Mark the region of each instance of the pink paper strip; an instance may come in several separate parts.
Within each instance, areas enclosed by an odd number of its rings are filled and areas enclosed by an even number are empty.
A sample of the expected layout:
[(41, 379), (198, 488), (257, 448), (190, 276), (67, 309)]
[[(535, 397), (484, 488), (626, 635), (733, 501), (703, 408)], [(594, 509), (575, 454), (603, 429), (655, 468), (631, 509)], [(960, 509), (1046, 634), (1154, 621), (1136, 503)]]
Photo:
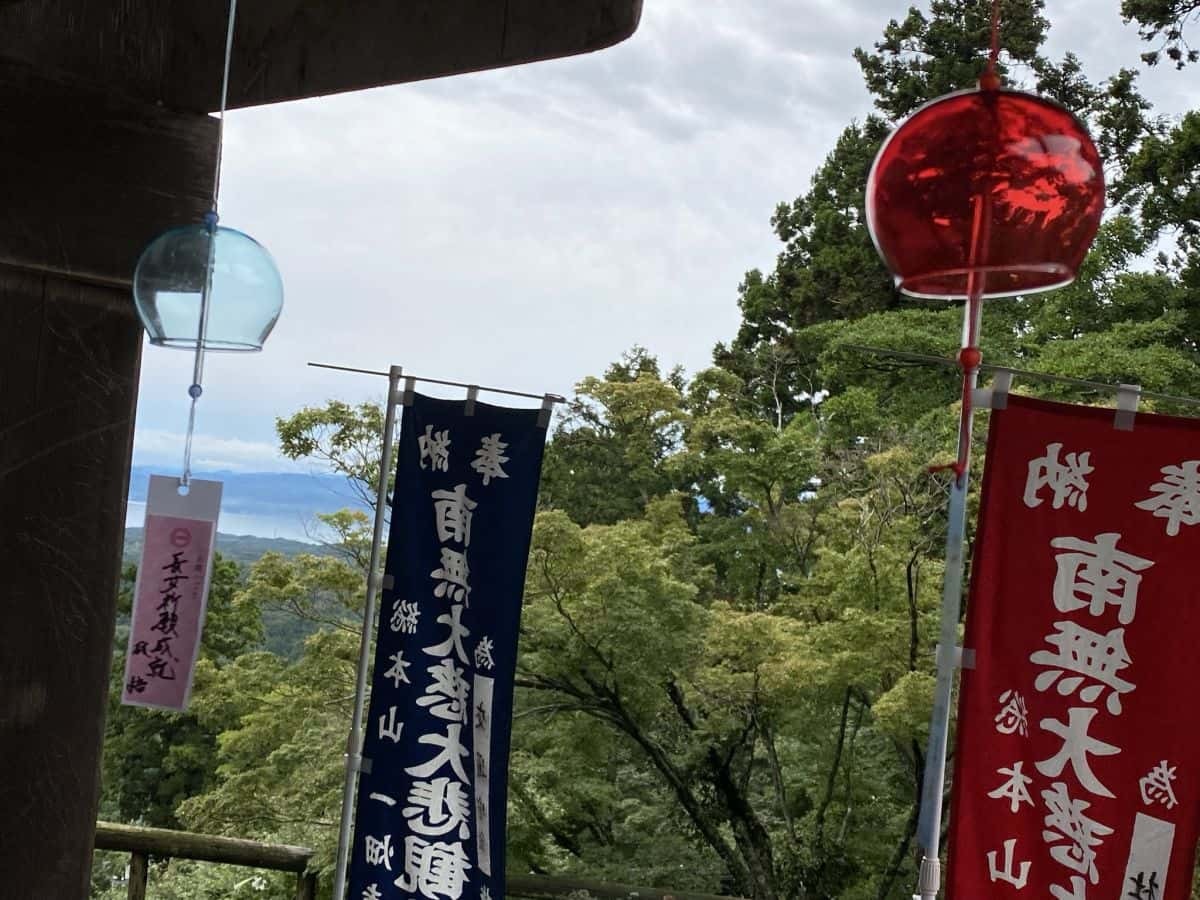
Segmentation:
[(215, 524), (208, 520), (146, 514), (143, 553), (136, 586), (122, 702), (126, 704), (182, 711), (186, 708), (190, 694), (194, 665), (198, 652), (206, 606)]

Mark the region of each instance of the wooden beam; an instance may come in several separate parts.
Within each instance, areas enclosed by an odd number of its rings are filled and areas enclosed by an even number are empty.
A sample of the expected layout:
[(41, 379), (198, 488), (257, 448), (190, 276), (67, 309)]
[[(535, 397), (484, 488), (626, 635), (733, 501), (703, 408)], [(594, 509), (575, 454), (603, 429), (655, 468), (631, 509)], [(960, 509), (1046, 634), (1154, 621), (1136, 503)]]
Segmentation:
[(312, 850), (300, 847), (163, 829), (98, 822), (96, 826), (95, 849), (147, 854), (158, 857), (186, 859), (300, 873), (304, 873), (313, 854)]
[[(256, 105), (507, 66), (595, 51), (627, 39), (638, 27), (643, 0), (329, 0), (259, 0), (239, 5), (230, 88), (231, 107)], [(120, 4), (70, 0), (28, 0), (0, 8), (0, 56), (71, 74), (103, 89), (182, 110), (211, 111), (218, 107), (228, 2), (185, 0), (126, 0)]]
[(157, 232), (171, 225), (198, 221), (211, 202), (216, 140), (216, 121), (208, 115), (172, 113), (161, 108), (112, 98), (95, 89), (18, 64), (0, 61), (0, 198), (0, 264), (65, 275), (81, 281), (118, 284), (129, 280), (139, 252)]
[[(315, 895), (315, 877), (305, 869), (314, 852), (308, 849), (178, 831), (97, 822), (95, 849), (145, 854), (161, 857), (199, 860), (298, 872), (297, 900), (308, 900)], [(538, 900), (558, 900), (579, 893), (608, 900), (741, 900), (734, 897), (621, 884), (580, 878), (519, 875), (507, 878), (507, 895)]]

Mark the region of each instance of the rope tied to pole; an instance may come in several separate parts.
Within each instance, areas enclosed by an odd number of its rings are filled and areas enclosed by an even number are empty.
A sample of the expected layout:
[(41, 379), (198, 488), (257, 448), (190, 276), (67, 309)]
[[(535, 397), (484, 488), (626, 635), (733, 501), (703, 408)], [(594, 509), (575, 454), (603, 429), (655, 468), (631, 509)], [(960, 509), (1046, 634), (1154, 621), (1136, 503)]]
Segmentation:
[(980, 87), (985, 90), (997, 90), (1000, 86), (1000, 80), (997, 70), (997, 66), (1000, 49), (1000, 0), (993, 0), (991, 10), (990, 47), (987, 65), (985, 70), (980, 79)]

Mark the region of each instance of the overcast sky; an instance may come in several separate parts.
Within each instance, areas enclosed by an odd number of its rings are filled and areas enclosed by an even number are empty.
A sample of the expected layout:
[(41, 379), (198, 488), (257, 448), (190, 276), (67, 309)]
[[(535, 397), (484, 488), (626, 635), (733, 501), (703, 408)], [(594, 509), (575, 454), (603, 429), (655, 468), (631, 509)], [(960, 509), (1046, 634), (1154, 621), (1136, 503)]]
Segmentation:
[[(306, 368), (310, 360), (379, 370), (396, 363), (419, 375), (563, 395), (635, 343), (692, 372), (708, 364), (713, 343), (730, 338), (738, 325), (737, 285), (748, 268), (770, 268), (779, 247), (768, 223), (776, 203), (799, 195), (843, 128), (871, 108), (850, 51), (878, 39), (888, 19), (902, 16), (910, 4), (891, 0), (646, 0), (642, 25), (628, 42), (590, 56), (230, 113), (220, 204), (223, 224), (246, 231), (270, 249), (280, 268), (287, 293), (283, 315), (263, 353), (210, 356), (198, 422), (196, 467), (265, 471), (288, 468), (274, 450), (274, 417), (329, 399), (382, 400), (384, 380)], [(191, 363), (186, 353), (145, 347), (134, 459), (174, 474), (180, 464)], [(1093, 78), (1139, 63), (1136, 31), (1119, 20), (1118, 0), (1047, 0), (1052, 57), (1074, 49)], [(1162, 112), (1181, 113), (1192, 74), (1162, 67), (1143, 73), (1142, 87)]]

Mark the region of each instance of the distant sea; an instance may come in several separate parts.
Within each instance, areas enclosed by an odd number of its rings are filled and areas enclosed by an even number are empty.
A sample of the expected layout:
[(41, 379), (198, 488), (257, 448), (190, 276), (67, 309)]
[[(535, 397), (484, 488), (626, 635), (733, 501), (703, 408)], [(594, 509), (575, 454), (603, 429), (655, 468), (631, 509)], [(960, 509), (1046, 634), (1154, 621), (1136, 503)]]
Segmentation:
[[(313, 522), (289, 516), (261, 515), (249, 513), (235, 513), (222, 510), (218, 525), (220, 531), (225, 534), (246, 535), (268, 538), (278, 538), (314, 543), (317, 535), (311, 534)], [(139, 528), (144, 524), (145, 510), (145, 501), (129, 501), (127, 507), (126, 528)]]
[[(218, 528), (224, 534), (286, 539), (314, 543), (321, 537), (316, 529), (316, 514), (333, 512), (343, 508), (359, 508), (372, 514), (355, 495), (344, 478), (332, 475), (281, 473), (194, 472), (195, 478), (220, 480), (223, 484), (222, 505)], [(177, 474), (144, 466), (135, 466), (132, 470), (125, 527), (140, 527), (144, 524), (146, 492), (150, 474)]]

